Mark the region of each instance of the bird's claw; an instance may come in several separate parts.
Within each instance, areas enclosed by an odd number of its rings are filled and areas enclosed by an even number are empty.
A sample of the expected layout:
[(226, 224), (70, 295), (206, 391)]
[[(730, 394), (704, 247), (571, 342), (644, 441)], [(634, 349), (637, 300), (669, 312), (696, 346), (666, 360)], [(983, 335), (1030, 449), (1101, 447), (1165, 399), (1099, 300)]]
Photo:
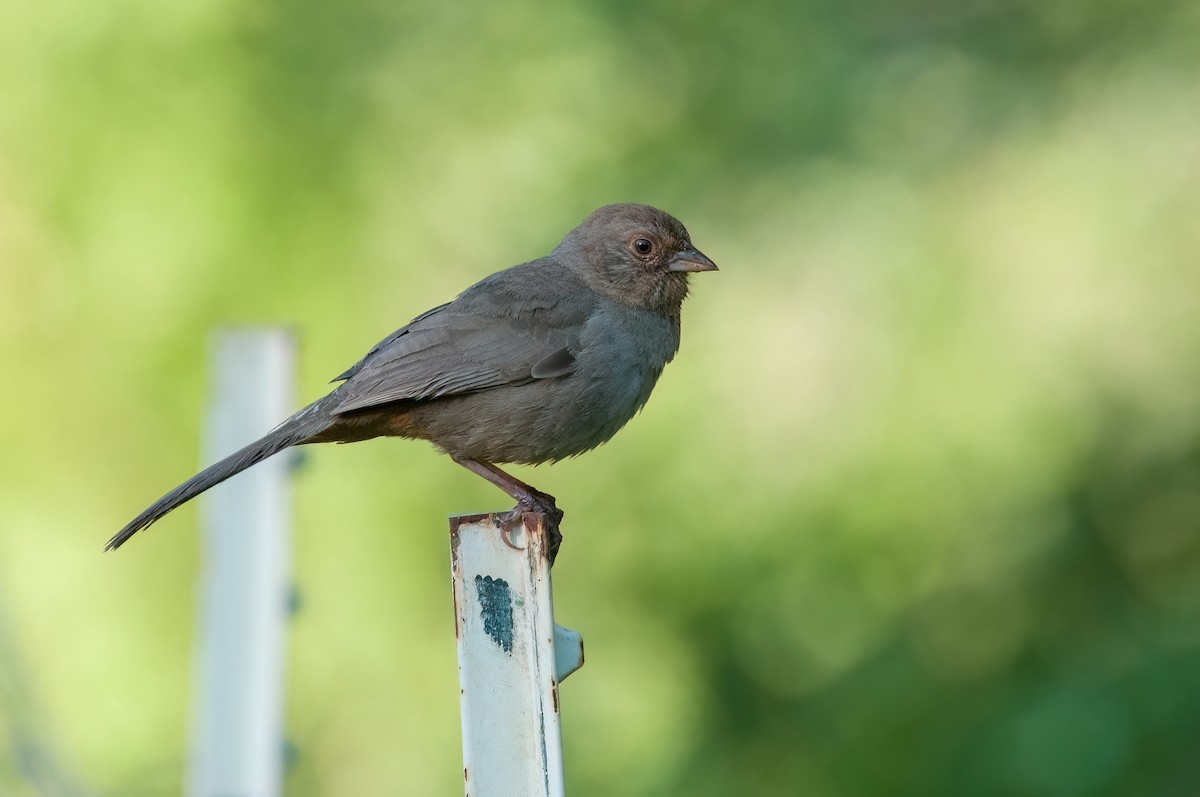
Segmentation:
[(524, 511), (542, 514), (550, 518), (556, 527), (563, 519), (564, 513), (557, 506), (553, 496), (541, 492), (537, 492), (529, 499), (519, 502), (518, 506), (522, 507)]
[(553, 565), (562, 541), (562, 537), (559, 527), (564, 514), (556, 505), (554, 497), (536, 490), (531, 490), (530, 494), (521, 498), (511, 511), (507, 513), (509, 518), (515, 521), (525, 514), (538, 514), (546, 518), (546, 529), (549, 547), (547, 553), (551, 565)]

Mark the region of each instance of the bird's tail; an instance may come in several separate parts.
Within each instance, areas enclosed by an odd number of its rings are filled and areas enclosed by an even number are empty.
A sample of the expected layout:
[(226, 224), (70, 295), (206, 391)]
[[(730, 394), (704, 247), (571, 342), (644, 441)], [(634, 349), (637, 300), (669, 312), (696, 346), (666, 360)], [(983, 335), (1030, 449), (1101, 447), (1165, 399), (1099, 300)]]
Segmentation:
[(331, 426), (333, 421), (320, 400), (301, 410), (263, 437), (202, 471), (170, 491), (136, 517), (108, 541), (104, 550), (115, 550), (135, 534), (193, 498), (242, 471), (292, 446), (302, 443)]

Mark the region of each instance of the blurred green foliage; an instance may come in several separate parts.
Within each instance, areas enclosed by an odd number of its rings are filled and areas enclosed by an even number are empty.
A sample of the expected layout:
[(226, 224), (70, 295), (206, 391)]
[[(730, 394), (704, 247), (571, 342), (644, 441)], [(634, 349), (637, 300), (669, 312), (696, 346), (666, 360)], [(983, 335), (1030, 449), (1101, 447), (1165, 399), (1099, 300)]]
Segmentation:
[[(1200, 6), (1185, 2), (700, 2), (532, 4), (263, 1), (53, 1), (0, 5), (0, 356), (5, 367), (0, 499), (0, 793), (178, 794), (185, 746), (198, 542), (190, 506), (109, 557), (99, 548), (134, 512), (198, 467), (207, 333), (224, 324), (293, 323), (303, 334), (303, 400), (385, 334), (493, 269), (541, 255), (594, 206), (624, 199), (656, 203), (680, 216), (723, 271), (700, 279), (686, 309), (683, 349), (643, 414), (611, 444), (579, 460), (523, 473), (567, 508), (566, 543), (555, 574), (558, 617), (586, 636), (589, 665), (563, 689), (568, 791), (574, 796), (1146, 795), (1184, 797), (1200, 793), (1200, 469)], [(504, 508), (500, 494), (419, 443), (378, 442), (312, 451), (297, 484), (296, 577), (305, 601), (290, 640), (288, 730), (298, 754), (286, 782), (289, 795), (459, 794), (462, 786), (445, 515)]]

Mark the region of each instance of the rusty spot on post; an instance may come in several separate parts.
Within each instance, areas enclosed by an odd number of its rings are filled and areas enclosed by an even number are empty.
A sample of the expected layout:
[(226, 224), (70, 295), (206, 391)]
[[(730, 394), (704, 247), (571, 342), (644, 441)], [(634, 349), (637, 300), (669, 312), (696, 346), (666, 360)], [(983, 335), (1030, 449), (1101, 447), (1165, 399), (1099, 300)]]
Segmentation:
[[(455, 585), (461, 580), (457, 577), (461, 569), (459, 558), (459, 547), (461, 540), (459, 529), (460, 518), (450, 517), (450, 521), (452, 581)], [(457, 585), (453, 591), (453, 603), (456, 640), (461, 638), (461, 598)]]

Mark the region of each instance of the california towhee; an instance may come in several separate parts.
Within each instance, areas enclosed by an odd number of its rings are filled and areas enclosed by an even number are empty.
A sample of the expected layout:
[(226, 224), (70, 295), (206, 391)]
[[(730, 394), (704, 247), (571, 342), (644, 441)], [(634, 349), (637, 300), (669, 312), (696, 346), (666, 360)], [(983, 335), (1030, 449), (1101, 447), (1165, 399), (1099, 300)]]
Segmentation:
[(319, 442), (352, 442), (383, 436), (423, 438), (518, 501), (518, 508), (560, 516), (553, 498), (508, 475), (493, 463), (547, 463), (585, 452), (608, 440), (644, 405), (664, 367), (680, 346), (680, 307), (688, 291), (688, 273), (716, 270), (716, 265), (693, 247), (687, 229), (671, 215), (646, 205), (620, 204), (598, 208), (546, 257), (493, 274), (468, 289), (451, 302), (429, 310), (383, 340), (335, 380), (344, 382), (329, 394), (302, 409), (265, 436), (192, 477), (143, 511), (106, 544), (112, 550), (183, 503), (243, 470), (291, 446)]

